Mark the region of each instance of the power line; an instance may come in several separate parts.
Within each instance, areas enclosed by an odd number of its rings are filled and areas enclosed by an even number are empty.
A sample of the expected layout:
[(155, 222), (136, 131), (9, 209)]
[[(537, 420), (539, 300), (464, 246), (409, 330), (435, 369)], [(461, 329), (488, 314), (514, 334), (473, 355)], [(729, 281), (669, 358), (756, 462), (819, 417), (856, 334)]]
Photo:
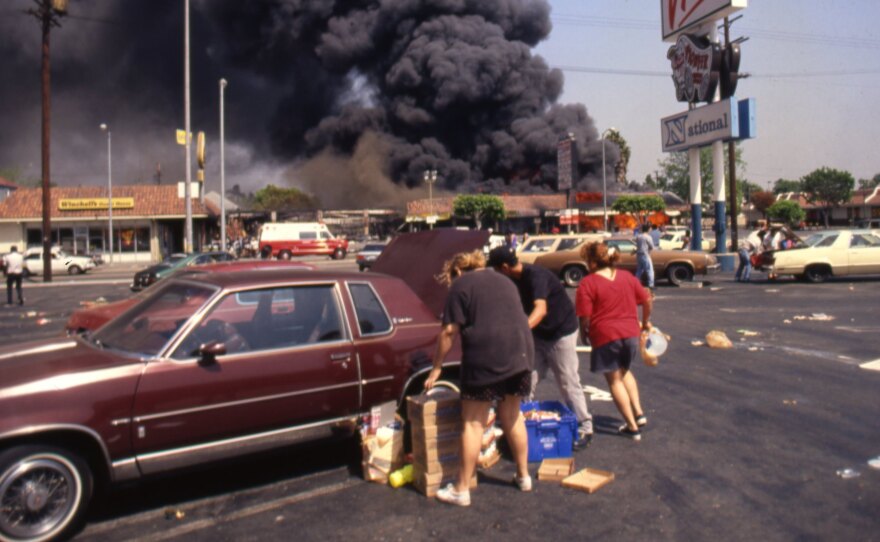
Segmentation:
[[(862, 70), (810, 72), (775, 73), (759, 74), (749, 73), (749, 78), (756, 79), (776, 79), (822, 77), (833, 77), (867, 75), (875, 75), (880, 74), (880, 68), (876, 69)], [(554, 66), (563, 71), (569, 72), (632, 76), (659, 77), (671, 77), (671, 72), (640, 70), (632, 70), (609, 68), (580, 66), (564, 65)]]

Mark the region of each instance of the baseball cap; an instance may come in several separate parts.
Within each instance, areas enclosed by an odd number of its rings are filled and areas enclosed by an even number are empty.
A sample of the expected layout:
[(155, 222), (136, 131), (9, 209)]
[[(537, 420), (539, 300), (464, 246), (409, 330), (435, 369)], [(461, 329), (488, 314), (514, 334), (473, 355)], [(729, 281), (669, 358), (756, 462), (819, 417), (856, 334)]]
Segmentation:
[(487, 264), (490, 267), (498, 268), (505, 264), (512, 267), (518, 263), (518, 259), (513, 249), (506, 246), (499, 246), (490, 251)]

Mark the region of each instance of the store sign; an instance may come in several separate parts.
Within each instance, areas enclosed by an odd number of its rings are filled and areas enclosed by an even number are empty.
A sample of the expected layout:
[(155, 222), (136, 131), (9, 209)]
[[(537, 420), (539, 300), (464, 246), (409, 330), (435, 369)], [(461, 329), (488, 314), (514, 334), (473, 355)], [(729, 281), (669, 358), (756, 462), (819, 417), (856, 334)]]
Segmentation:
[(746, 8), (748, 4), (748, 0), (661, 0), (662, 37), (664, 41), (674, 41), (677, 36), (686, 31), (692, 31), (700, 24), (709, 21), (716, 21), (724, 18), (737, 11)]
[(714, 142), (735, 139), (739, 138), (739, 107), (736, 98), (731, 98), (661, 119), (661, 135), (664, 152), (677, 152), (686, 150), (693, 147), (705, 146)]
[[(103, 210), (108, 209), (108, 198), (74, 198), (70, 199), (59, 199), (59, 210), (63, 211), (86, 210)], [(112, 198), (112, 209), (134, 209), (134, 198), (130, 197)]]
[(603, 192), (576, 192), (575, 195), (575, 202), (579, 204), (592, 203), (603, 203)]
[(557, 190), (568, 190), (572, 188), (574, 179), (577, 175), (577, 152), (575, 140), (571, 137), (567, 137), (557, 142), (557, 168), (558, 172), (557, 185)]
[(721, 63), (721, 49), (719, 45), (710, 43), (707, 39), (683, 34), (668, 51), (667, 56), (671, 63), (672, 71), (672, 78), (676, 88), (676, 100), (689, 103), (708, 102), (713, 99), (719, 79), (719, 71)]

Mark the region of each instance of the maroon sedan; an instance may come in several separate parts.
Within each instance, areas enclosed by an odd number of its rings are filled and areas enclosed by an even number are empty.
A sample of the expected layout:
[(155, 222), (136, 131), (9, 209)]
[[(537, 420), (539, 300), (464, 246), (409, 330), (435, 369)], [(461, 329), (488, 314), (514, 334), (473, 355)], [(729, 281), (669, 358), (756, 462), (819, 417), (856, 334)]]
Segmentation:
[[(91, 334), (7, 346), (0, 351), (0, 480), (0, 540), (41, 541), (63, 537), (78, 528), (96, 485), (123, 481), (354, 430), (358, 420), (374, 406), (393, 400), (400, 405), (407, 394), (419, 392), (429, 369), (439, 327), (437, 316), (444, 291), (431, 277), (440, 271), (440, 262), (456, 251), (482, 247), (487, 234), (438, 230), (402, 237), (391, 244), (370, 275), (309, 270), (272, 269), (176, 276), (161, 282), (140, 302)], [(381, 273), (403, 268), (402, 279)], [(458, 362), (451, 362), (448, 376), (456, 377)], [(405, 255), (415, 249), (418, 259)]]
[[(72, 313), (65, 325), (66, 334), (71, 335), (96, 330), (110, 320), (136, 304), (150, 295), (151, 290), (145, 289), (128, 298), (111, 303), (99, 304), (77, 310)], [(275, 269), (316, 269), (312, 264), (279, 260), (238, 260), (236, 261), (222, 262), (188, 267), (178, 270), (172, 277), (188, 275), (192, 276), (204, 273)]]

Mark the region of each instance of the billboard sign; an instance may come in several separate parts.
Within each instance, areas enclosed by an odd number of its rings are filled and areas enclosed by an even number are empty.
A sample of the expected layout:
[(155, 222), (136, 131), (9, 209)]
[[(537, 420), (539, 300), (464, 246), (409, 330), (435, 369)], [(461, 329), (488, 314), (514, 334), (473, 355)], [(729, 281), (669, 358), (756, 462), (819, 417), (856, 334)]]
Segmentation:
[(708, 21), (716, 21), (724, 18), (735, 12), (747, 7), (748, 0), (660, 0), (661, 5), (662, 39), (666, 41), (674, 41), (681, 34), (687, 31), (694, 32), (697, 26)]
[(576, 144), (573, 137), (568, 136), (558, 141), (557, 146), (557, 190), (568, 190), (572, 188), (574, 179), (577, 175), (576, 170), (577, 165)]
[(671, 63), (672, 71), (672, 78), (675, 85), (677, 100), (690, 103), (703, 102), (708, 102), (713, 99), (719, 79), (719, 70), (722, 58), (720, 45), (710, 43), (707, 39), (686, 35), (682, 35), (668, 51), (667, 56)]
[(701, 147), (717, 141), (739, 139), (739, 108), (736, 98), (731, 98), (677, 114), (661, 119), (661, 128), (662, 148), (663, 152), (677, 152), (686, 150), (693, 147)]

